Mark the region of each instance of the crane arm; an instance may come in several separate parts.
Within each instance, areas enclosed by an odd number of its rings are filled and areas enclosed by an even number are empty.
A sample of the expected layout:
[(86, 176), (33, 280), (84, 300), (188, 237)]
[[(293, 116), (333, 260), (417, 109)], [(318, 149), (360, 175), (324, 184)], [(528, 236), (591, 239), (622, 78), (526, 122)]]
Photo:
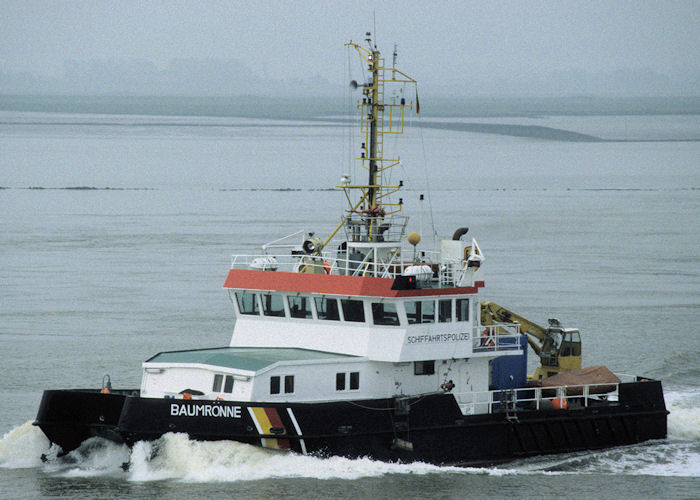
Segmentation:
[(532, 378), (539, 379), (553, 375), (562, 371), (569, 371), (581, 368), (581, 344), (578, 329), (564, 329), (557, 319), (550, 319), (548, 328), (543, 327), (493, 302), (481, 302), (481, 325), (518, 324), (521, 332), (527, 334), (527, 339), (534, 352), (539, 356), (541, 365), (536, 371)]
[(546, 328), (536, 324), (517, 314), (499, 305), (492, 302), (481, 302), (481, 322), (485, 325), (490, 325), (498, 323), (516, 323), (520, 326), (520, 330), (528, 335), (528, 342), (538, 356), (539, 355), (546, 340), (550, 337)]

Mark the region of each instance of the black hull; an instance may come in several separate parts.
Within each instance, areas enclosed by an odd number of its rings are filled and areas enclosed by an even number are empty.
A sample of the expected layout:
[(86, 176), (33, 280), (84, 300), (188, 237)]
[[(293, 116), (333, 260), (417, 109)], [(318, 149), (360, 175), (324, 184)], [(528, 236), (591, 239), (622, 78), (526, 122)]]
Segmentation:
[(118, 442), (122, 441), (121, 435), (117, 432), (117, 427), (126, 398), (131, 395), (139, 393), (135, 390), (122, 390), (104, 394), (99, 390), (83, 389), (73, 390), (50, 390), (44, 391), (37, 416), (34, 425), (38, 425), (51, 442), (59, 445), (65, 453), (78, 448), (82, 442), (92, 437), (102, 437)]
[(182, 432), (197, 440), (232, 440), (255, 445), (326, 456), (335, 455), (350, 457), (368, 456), (383, 461), (422, 461), (439, 464), (478, 464), (498, 462), (526, 456), (587, 450), (633, 444), (652, 439), (666, 438), (667, 413), (659, 380), (619, 384), (619, 402), (589, 400), (588, 405), (571, 404), (568, 410), (518, 408), (489, 414), (464, 416), (451, 394), (439, 394), (404, 400), (389, 399), (324, 403), (263, 403), (143, 398), (121, 394), (100, 394), (96, 391), (46, 391), (36, 421), (52, 442), (59, 444), (65, 452), (75, 449), (84, 440), (95, 435), (132, 445), (139, 440), (154, 440), (169, 432)]

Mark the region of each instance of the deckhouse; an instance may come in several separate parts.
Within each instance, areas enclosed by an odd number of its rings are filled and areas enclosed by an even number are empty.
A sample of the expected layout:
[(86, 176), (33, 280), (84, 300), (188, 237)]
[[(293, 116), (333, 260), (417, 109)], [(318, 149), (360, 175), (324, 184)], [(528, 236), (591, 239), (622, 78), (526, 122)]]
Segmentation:
[[(304, 402), (385, 398), (449, 390), (459, 394), (487, 391), (492, 384), (492, 359), (503, 356), (519, 356), (520, 373), (524, 373), (525, 356), (517, 325), (497, 335), (497, 326), (481, 326), (478, 291), (484, 285), (480, 263), (485, 260), (475, 240), (465, 241), (459, 236), (442, 242), (442, 260), (432, 264), (402, 260), (401, 256), (412, 253), (400, 248), (401, 233), (396, 234), (397, 241), (387, 234), (379, 247), (369, 244), (362, 247), (365, 253), (388, 256), (384, 259), (349, 258), (347, 247), (360, 254), (355, 245), (342, 246), (336, 253), (322, 252), (313, 256), (303, 250), (313, 245), (307, 232), (298, 244), (275, 243), (276, 252), (235, 257), (224, 286), (228, 290), (236, 318), (230, 347), (161, 353), (145, 362), (141, 396), (250, 401), (289, 401)], [(470, 394), (459, 403), (473, 402)]]

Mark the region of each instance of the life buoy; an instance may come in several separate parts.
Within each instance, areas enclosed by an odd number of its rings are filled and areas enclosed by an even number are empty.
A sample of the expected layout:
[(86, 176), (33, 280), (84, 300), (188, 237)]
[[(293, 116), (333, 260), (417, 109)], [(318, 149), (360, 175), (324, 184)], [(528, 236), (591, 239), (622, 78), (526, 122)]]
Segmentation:
[(103, 387), (100, 392), (103, 394), (109, 394), (110, 392), (109, 388), (105, 387)]
[(554, 409), (559, 410), (567, 410), (568, 406), (567, 401), (565, 397), (560, 397), (562, 398), (556, 398), (552, 400), (552, 404)]
[(331, 272), (331, 268), (330, 264), (326, 261), (324, 260), (323, 266), (326, 273), (326, 274), (330, 274)]
[(182, 394), (182, 398), (186, 400), (191, 400), (192, 398), (192, 394), (185, 392), (183, 393)]
[(481, 340), (481, 346), (484, 347), (495, 347), (495, 342), (493, 336), (488, 334), (489, 330), (488, 328), (483, 331), (483, 332)]

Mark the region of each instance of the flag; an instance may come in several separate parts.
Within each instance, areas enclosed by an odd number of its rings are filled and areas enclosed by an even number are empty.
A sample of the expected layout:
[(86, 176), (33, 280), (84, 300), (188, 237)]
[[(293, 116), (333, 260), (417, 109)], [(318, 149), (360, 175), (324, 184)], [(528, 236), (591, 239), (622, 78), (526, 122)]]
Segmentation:
[(417, 90), (416, 88), (416, 114), (420, 114), (420, 107), (418, 95)]

